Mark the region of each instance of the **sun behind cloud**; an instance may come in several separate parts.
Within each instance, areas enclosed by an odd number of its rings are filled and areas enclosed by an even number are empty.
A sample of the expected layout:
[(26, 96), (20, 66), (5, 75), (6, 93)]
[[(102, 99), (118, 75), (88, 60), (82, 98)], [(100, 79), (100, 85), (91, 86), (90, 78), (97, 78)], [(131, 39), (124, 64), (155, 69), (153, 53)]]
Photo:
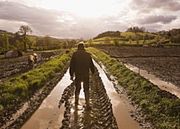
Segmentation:
[(44, 35), (50, 35), (58, 37), (71, 38), (80, 38), (78, 37), (88, 38), (96, 36), (99, 33), (106, 31), (125, 31), (128, 27), (135, 26), (145, 27), (149, 31), (168, 30), (172, 28), (176, 28), (180, 26), (180, 0), (154, 0), (150, 1), (146, 0), (0, 0), (0, 28), (9, 31), (14, 32), (18, 29), (21, 24), (26, 24), (30, 26), (33, 30), (33, 34)]
[(111, 16), (116, 13), (119, 12), (122, 7), (122, 5), (121, 4), (121, 8), (118, 8), (116, 3), (115, 2), (117, 1), (105, 0), (44, 0), (42, 1), (38, 1), (40, 2), (39, 4), (42, 8), (51, 9), (62, 11), (65, 11), (73, 14), (78, 16), (90, 18), (95, 18), (105, 16)]

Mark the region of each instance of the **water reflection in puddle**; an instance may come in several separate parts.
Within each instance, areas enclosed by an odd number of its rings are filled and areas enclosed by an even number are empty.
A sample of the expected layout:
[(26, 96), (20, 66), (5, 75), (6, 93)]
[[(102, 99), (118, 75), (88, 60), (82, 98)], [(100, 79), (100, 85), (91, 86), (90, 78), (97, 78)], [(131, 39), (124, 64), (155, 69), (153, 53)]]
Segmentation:
[[(64, 117), (64, 111), (65, 109), (63, 105), (59, 110), (58, 106), (59, 100), (60, 100), (62, 96), (61, 96), (65, 88), (71, 84), (72, 82), (70, 79), (69, 72), (67, 71), (62, 79), (43, 102), (39, 108), (32, 116), (24, 125), (21, 129), (57, 129), (61, 127), (62, 125), (62, 121)], [(119, 95), (115, 90), (112, 82), (109, 80), (104, 71), (96, 62), (94, 62), (99, 72), (108, 95), (111, 100), (114, 115), (118, 124), (119, 129), (140, 129), (139, 124), (129, 115), (131, 115), (129, 111), (132, 110), (132, 106), (129, 103), (127, 99), (123, 95)], [(73, 116), (71, 120), (72, 127), (79, 128), (80, 126), (81, 128), (83, 123), (82, 120), (84, 117), (88, 118), (89, 113), (84, 112), (85, 99), (83, 88), (82, 88), (80, 92), (79, 99), (79, 103), (78, 107), (75, 107), (74, 102), (74, 95), (71, 99), (72, 108), (71, 109), (71, 115)]]
[(100, 76), (104, 85), (108, 95), (111, 100), (113, 111), (113, 113), (116, 119), (118, 126), (119, 129), (140, 129), (139, 123), (134, 120), (131, 116), (130, 111), (135, 109), (130, 105), (128, 100), (127, 100), (126, 96), (118, 94), (115, 89), (114, 86), (113, 82), (109, 80), (109, 79), (106, 75), (106, 74), (103, 69), (104, 67), (103, 65), (102, 68), (94, 61), (94, 63), (98, 70)]
[(70, 79), (69, 73), (67, 69), (67, 71), (63, 77), (57, 85), (47, 97), (42, 103), (39, 108), (23, 126), (21, 129), (57, 129), (61, 126), (61, 122), (63, 118), (64, 109), (63, 106), (59, 109), (58, 107), (59, 101), (63, 92), (66, 87), (72, 83), (72, 82)]

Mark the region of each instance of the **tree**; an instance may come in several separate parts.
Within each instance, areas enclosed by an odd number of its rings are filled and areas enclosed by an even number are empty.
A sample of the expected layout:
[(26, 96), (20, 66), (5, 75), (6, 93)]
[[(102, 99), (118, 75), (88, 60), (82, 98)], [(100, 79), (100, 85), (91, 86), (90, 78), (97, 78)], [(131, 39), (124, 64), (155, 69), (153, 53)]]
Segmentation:
[(26, 37), (28, 33), (32, 33), (32, 31), (30, 27), (26, 25), (21, 25), (23, 26), (20, 26), (18, 33), (22, 39), (24, 46), (24, 51), (28, 50), (27, 49), (27, 42), (26, 44), (27, 37)]
[(145, 32), (145, 28), (143, 27), (133, 26), (135, 27), (131, 27), (127, 29), (127, 32)]
[(5, 51), (8, 51), (9, 49), (9, 40), (7, 32), (6, 34), (5, 32), (2, 36), (3, 43), (3, 47)]

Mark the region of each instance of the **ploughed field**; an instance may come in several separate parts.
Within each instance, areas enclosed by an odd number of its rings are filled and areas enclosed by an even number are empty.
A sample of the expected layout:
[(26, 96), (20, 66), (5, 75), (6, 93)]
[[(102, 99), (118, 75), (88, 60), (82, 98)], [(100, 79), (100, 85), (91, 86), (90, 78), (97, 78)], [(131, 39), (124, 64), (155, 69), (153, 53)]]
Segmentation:
[[(60, 55), (19, 76), (5, 81), (4, 85), (0, 85), (2, 89), (2, 94), (0, 100), (0, 128), (5, 129), (5, 128), (10, 129), (43, 129), (47, 128), (76, 129), (82, 128), (89, 129), (102, 129), (106, 128), (113, 129), (119, 128), (124, 129), (155, 129), (153, 128), (162, 129), (179, 129), (179, 109), (180, 101), (176, 96), (169, 93), (170, 92), (163, 91), (144, 78), (128, 69), (120, 62), (118, 58), (127, 59), (114, 54), (118, 59), (111, 58), (110, 56), (99, 50), (94, 48), (89, 48), (88, 50), (92, 55), (92, 56), (98, 63), (94, 62), (97, 69), (94, 75), (90, 77), (90, 102), (91, 110), (85, 110), (85, 101), (83, 92), (80, 93), (78, 106), (74, 106), (74, 84), (70, 79), (69, 70), (68, 72), (67, 68), (72, 52)], [(116, 51), (110, 51), (110, 53), (119, 52), (118, 48), (113, 48), (118, 50)], [(130, 54), (133, 51), (129, 51)], [(148, 58), (152, 58), (149, 55)], [(65, 74), (63, 73), (67, 70)]]
[(123, 46), (117, 47), (113, 47), (115, 46), (109, 47), (104, 46), (100, 48), (102, 49), (107, 53), (113, 57), (120, 59), (122, 62), (131, 64), (141, 69), (143, 69), (155, 75), (165, 81), (170, 82), (174, 84), (179, 87), (180, 87), (180, 64), (179, 66), (180, 58), (180, 47), (168, 47), (170, 48), (165, 47), (161, 48), (155, 47), (121, 47)]
[(31, 68), (28, 64), (28, 56), (33, 53), (37, 53), (38, 55), (38, 64), (37, 62), (36, 66), (43, 63), (45, 61), (57, 55), (61, 54), (63, 50), (57, 50), (53, 51), (47, 51), (35, 52), (31, 52), (25, 53), (22, 57), (12, 58), (1, 58), (0, 61), (0, 80), (4, 78), (10, 77), (15, 75), (18, 74), (25, 72), (31, 69)]

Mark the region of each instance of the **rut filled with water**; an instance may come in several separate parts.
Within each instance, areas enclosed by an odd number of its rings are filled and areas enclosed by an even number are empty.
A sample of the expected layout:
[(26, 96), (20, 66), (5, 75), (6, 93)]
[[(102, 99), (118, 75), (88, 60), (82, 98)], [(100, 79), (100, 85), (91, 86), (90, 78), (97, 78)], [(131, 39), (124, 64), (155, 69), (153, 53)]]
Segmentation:
[(130, 103), (126, 96), (122, 93), (117, 92), (115, 85), (111, 80), (109, 80), (104, 71), (96, 62), (94, 62), (97, 69), (94, 75), (90, 77), (90, 102), (91, 110), (85, 110), (85, 101), (83, 89), (81, 89), (79, 100), (79, 105), (76, 107), (74, 104), (74, 92), (75, 88), (74, 84), (70, 79), (69, 72), (67, 71), (62, 79), (42, 103), (40, 107), (36, 111), (27, 122), (23, 125), (21, 129), (60, 129), (58, 128), (65, 129), (82, 129), (80, 128), (89, 129), (103, 129), (107, 128), (112, 129), (139, 129), (141, 128), (138, 122), (134, 120), (131, 116), (131, 112), (135, 110), (133, 106)]

